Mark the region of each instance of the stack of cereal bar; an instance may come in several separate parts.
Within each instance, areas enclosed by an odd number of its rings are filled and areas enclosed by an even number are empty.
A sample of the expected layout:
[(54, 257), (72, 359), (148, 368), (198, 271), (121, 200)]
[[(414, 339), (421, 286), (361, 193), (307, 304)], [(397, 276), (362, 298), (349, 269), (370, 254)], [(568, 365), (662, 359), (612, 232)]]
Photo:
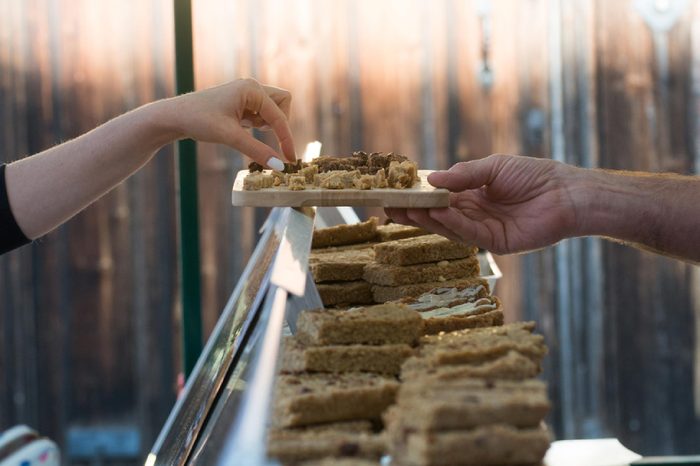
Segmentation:
[(479, 275), (480, 271), (476, 247), (458, 243), (436, 234), (432, 234), (378, 243), (374, 247), (374, 262), (365, 266), (363, 278), (372, 284), (374, 302), (385, 302), (419, 295), (439, 286), (448, 286), (470, 282)]
[(394, 464), (415, 466), (539, 464), (549, 446), (551, 436), (542, 422), (550, 407), (544, 383), (534, 378), (540, 371), (541, 360), (547, 351), (542, 336), (533, 334), (534, 323), (517, 323), (502, 326), (463, 330), (423, 337), (416, 355), (406, 360), (402, 368), (401, 383), (396, 402), (384, 415), (390, 451)]
[(268, 454), (285, 464), (296, 464), (304, 461), (347, 457), (377, 461), (386, 451), (385, 437), (381, 432), (381, 418), (385, 409), (393, 403), (399, 386), (398, 376), (403, 362), (412, 355), (422, 332), (423, 321), (417, 312), (402, 304), (387, 304), (348, 311), (336, 310), (312, 310), (301, 313), (297, 323), (297, 335), (286, 338), (282, 352), (281, 368), (277, 383), (272, 426), (268, 436)]
[(354, 305), (381, 303), (414, 297), (439, 287), (480, 287), (488, 295), (488, 287), (485, 281), (478, 279), (480, 271), (475, 247), (461, 244), (438, 235), (430, 234), (419, 228), (400, 225), (377, 226), (377, 218), (372, 216), (368, 221), (352, 225), (343, 225), (315, 230), (309, 266), (325, 307), (350, 307)]
[(371, 304), (375, 302), (372, 292), (372, 284), (364, 279), (365, 266), (373, 263), (375, 254), (373, 247), (377, 243), (427, 234), (423, 229), (395, 224), (379, 226), (377, 217), (372, 217), (368, 220), (357, 224), (343, 225), (319, 229), (314, 232), (312, 243), (312, 249), (309, 260), (309, 267), (324, 305), (328, 307), (347, 307), (355, 305)]
[(342, 225), (316, 230), (313, 236), (311, 253), (309, 259), (309, 267), (324, 305), (328, 307), (345, 307), (353, 305), (372, 304), (373, 300), (370, 284), (363, 280), (364, 267), (375, 259), (372, 247), (377, 237), (377, 217), (372, 217), (368, 221), (351, 225)]

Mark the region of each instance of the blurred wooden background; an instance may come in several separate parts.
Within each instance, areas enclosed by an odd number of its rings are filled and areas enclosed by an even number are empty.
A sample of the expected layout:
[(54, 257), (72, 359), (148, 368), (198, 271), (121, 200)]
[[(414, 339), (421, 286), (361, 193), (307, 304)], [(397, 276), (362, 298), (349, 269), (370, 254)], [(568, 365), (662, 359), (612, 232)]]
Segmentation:
[[(696, 1), (522, 0), (442, 1), (202, 0), (193, 2), (197, 88), (206, 87), (246, 75), (293, 91), (293, 127), (299, 152), (308, 140), (322, 140), (325, 153), (346, 154), (358, 149), (401, 152), (428, 168), (445, 168), (456, 162), (502, 152), (547, 157), (591, 167), (696, 173), (700, 165), (700, 20)], [(28, 423), (67, 446), (76, 428), (127, 428), (137, 432), (141, 454), (150, 448), (174, 401), (179, 358), (174, 166), (172, 147), (167, 147), (142, 171), (61, 228), (32, 245), (0, 257), (0, 429), (16, 423)], [(545, 368), (555, 406), (551, 419), (558, 437), (617, 436), (633, 450), (648, 454), (700, 453), (700, 347), (697, 343), (700, 281), (697, 267), (597, 239), (581, 239), (531, 254), (497, 258), (505, 275), (497, 288), (511, 319), (536, 319), (552, 350)], [(0, 0), (0, 160), (11, 161), (77, 135), (120, 113), (173, 93), (173, 17), (171, 1)], [(233, 174), (248, 162), (226, 147), (201, 144), (199, 166), (204, 329), (210, 332), (251, 251), (265, 211), (229, 206)]]

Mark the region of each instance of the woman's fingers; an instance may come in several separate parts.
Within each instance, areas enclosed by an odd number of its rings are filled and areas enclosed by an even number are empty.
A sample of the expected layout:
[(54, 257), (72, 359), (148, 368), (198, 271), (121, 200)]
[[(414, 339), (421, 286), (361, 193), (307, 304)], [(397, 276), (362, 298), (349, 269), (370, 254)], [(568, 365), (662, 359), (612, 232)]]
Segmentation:
[(282, 111), (285, 115), (287, 119), (289, 119), (291, 106), (292, 97), (290, 92), (286, 90), (279, 88), (266, 85), (262, 85), (263, 89), (268, 95)]
[(286, 116), (282, 109), (273, 101), (271, 97), (265, 94), (259, 112), (260, 117), (270, 126), (275, 133), (279, 142), (282, 152), (287, 159), (292, 162), (296, 160), (296, 156), (294, 147), (294, 143), (290, 127)]
[[(287, 120), (292, 96), (287, 91), (269, 86), (264, 86), (253, 79), (246, 79), (241, 82), (244, 90), (243, 107), (240, 111), (238, 120), (240, 125), (244, 127), (258, 127), (269, 126), (275, 133), (280, 145), (284, 157), (290, 161), (296, 161), (293, 137)], [(253, 144), (248, 140), (249, 145)]]
[(280, 171), (284, 169), (283, 162), (275, 150), (262, 142), (256, 139), (248, 132), (244, 129), (239, 127), (234, 130), (229, 145), (238, 150), (257, 162), (270, 168)]

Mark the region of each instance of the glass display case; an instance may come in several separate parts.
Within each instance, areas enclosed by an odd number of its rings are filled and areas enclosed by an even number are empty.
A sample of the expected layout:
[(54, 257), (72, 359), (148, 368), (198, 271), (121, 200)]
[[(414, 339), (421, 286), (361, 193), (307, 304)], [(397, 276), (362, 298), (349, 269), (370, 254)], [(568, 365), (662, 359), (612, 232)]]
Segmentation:
[[(174, 407), (146, 461), (146, 466), (195, 464), (200, 465), (261, 465), (278, 463), (265, 457), (265, 431), (270, 412), (271, 399), (282, 335), (286, 332), (294, 332), (296, 319), (302, 310), (322, 307), (321, 299), (307, 268), (314, 224), (325, 226), (359, 221), (350, 208), (273, 208), (262, 228), (258, 243), (199, 359), (182, 394)], [(479, 253), (482, 274), (493, 288), (500, 273), (489, 253)]]

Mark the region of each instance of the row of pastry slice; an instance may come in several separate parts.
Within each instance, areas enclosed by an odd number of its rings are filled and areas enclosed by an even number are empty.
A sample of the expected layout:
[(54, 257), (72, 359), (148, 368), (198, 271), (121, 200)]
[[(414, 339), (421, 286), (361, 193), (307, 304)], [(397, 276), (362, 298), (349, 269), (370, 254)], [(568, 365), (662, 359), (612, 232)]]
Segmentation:
[(385, 414), (386, 434), (394, 464), (417, 466), (539, 464), (550, 444), (550, 435), (542, 421), (550, 408), (545, 384), (534, 377), (540, 372), (541, 361), (547, 351), (542, 335), (533, 334), (534, 323), (512, 323), (504, 326), (462, 330), (424, 337), (414, 355), (403, 363), (397, 401)]
[(309, 267), (325, 307), (342, 307), (391, 301), (416, 296), (438, 286), (460, 284), (479, 275), (480, 271), (475, 247), (460, 244), (438, 235), (431, 235), (418, 228), (394, 224), (378, 226), (376, 216), (367, 221), (352, 225), (342, 225), (318, 230), (314, 232), (313, 248), (309, 260)]

